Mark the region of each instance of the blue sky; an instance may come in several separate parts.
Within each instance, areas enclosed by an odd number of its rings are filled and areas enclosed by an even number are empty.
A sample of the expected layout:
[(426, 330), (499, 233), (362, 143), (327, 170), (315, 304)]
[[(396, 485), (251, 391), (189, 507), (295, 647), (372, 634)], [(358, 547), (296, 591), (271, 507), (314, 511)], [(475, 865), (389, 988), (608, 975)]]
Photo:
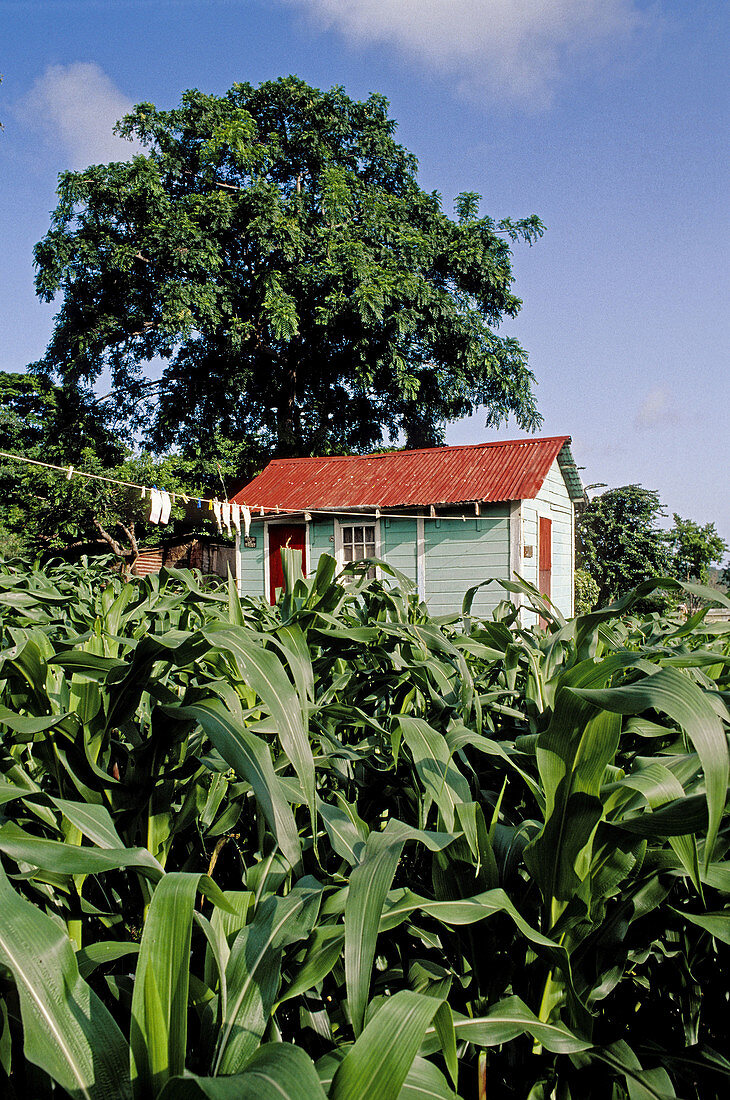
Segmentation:
[[(58, 171), (125, 154), (128, 148), (109, 135), (112, 123), (135, 101), (172, 106), (186, 87), (222, 94), (236, 79), (257, 82), (293, 72), (320, 88), (341, 83), (355, 99), (377, 90), (389, 98), (400, 141), (419, 157), (421, 186), (441, 193), (448, 211), (457, 192), (469, 189), (483, 194), (482, 211), (496, 217), (538, 214), (549, 228), (541, 242), (515, 251), (516, 292), (525, 300), (521, 315), (508, 328), (529, 350), (545, 434), (570, 434), (585, 483), (637, 483), (658, 490), (667, 510), (702, 522), (713, 521), (730, 542), (728, 338), (728, 58), (730, 7), (721, 0), (331, 0), (0, 0), (0, 118), (5, 124), (0, 141), (0, 369), (19, 370), (44, 352), (54, 310), (34, 299), (32, 247), (47, 231)], [(448, 442), (477, 442), (494, 436), (480, 415), (449, 427)]]

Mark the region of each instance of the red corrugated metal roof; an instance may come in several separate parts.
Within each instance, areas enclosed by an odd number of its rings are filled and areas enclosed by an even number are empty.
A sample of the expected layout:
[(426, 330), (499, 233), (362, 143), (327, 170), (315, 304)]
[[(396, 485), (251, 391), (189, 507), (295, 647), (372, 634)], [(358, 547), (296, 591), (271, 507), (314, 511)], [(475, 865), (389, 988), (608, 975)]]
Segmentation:
[(363, 507), (395, 508), (528, 499), (536, 496), (554, 460), (570, 442), (570, 436), (529, 438), (480, 444), (383, 453), (361, 456), (320, 457), (272, 460), (260, 474), (232, 499), (236, 502), (272, 510), (278, 507), (285, 510), (339, 509)]

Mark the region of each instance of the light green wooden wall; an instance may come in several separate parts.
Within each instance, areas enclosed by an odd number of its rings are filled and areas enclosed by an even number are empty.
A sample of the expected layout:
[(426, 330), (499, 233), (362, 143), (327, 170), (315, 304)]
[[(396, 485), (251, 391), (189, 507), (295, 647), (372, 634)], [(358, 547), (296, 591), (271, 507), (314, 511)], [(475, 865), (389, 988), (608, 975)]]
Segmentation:
[(257, 544), (255, 549), (247, 549), (243, 547), (243, 537), (241, 541), (240, 564), (240, 587), (241, 595), (247, 595), (257, 598), (263, 596), (264, 586), (264, 571), (263, 567), (264, 553), (263, 524), (254, 524), (251, 529), (251, 534), (256, 537)]
[(335, 551), (334, 542), (330, 539), (334, 532), (334, 521), (330, 518), (314, 518), (309, 525), (309, 560), (307, 571), (310, 575), (316, 571), (319, 559), (322, 554), (329, 554), (333, 556)]
[[(507, 506), (483, 509), (480, 518), (425, 520), (425, 565), (426, 599), (431, 613), (438, 615), (460, 611), (465, 592), (471, 587), (492, 577), (509, 579), (509, 511)], [(506, 593), (499, 585), (493, 584), (480, 590), (473, 605), (473, 613), (478, 616), (487, 616)]]
[(417, 532), (415, 519), (390, 519), (382, 517), (380, 523), (380, 533), (381, 537), (380, 550), (381, 557), (401, 572), (415, 585), (417, 581)]

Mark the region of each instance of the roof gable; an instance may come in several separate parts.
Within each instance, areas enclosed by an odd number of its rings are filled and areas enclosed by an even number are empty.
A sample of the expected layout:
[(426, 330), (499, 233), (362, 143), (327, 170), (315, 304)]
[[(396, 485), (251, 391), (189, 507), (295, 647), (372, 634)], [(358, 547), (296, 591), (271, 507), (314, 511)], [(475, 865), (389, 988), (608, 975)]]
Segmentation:
[(259, 508), (303, 511), (315, 509), (420, 507), (424, 506), (531, 499), (537, 495), (554, 461), (557, 457), (572, 499), (582, 496), (580, 481), (569, 447), (570, 436), (559, 436), (539, 439), (531, 438), (461, 446), (399, 451), (365, 455), (275, 459), (233, 498), (235, 502)]

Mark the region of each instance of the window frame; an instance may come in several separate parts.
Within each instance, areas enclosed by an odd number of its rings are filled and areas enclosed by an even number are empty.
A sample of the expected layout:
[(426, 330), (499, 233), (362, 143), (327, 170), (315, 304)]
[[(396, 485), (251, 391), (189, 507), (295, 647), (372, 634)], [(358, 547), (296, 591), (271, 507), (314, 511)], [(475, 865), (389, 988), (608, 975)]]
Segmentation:
[[(344, 519), (334, 517), (335, 557), (339, 571), (343, 569), (346, 564), (344, 557), (343, 527), (374, 527), (374, 556), (379, 559), (382, 555), (381, 548), (381, 522), (379, 518), (366, 516), (362, 517), (357, 516)], [(376, 566), (376, 578), (380, 578), (381, 570)]]

